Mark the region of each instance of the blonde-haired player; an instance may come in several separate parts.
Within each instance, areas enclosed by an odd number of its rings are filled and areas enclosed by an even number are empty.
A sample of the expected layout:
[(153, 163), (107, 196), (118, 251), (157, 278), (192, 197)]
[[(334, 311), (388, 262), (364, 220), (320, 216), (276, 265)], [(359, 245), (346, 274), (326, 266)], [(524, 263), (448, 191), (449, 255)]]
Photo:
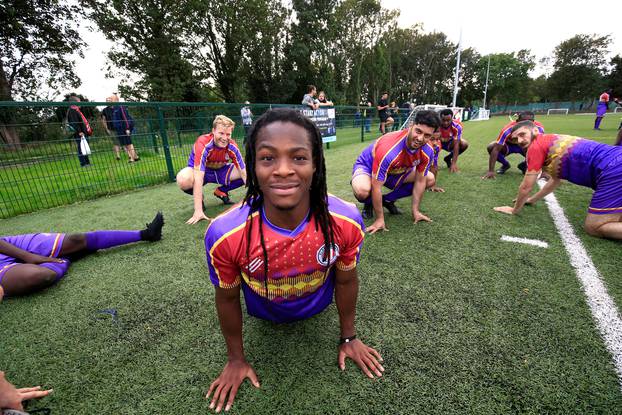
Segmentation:
[(235, 142), (231, 137), (235, 124), (231, 119), (223, 115), (219, 115), (214, 119), (212, 132), (198, 137), (189, 155), (188, 166), (182, 169), (177, 175), (177, 183), (181, 190), (192, 195), (194, 200), (194, 215), (185, 223), (194, 224), (202, 220), (210, 220), (204, 213), (203, 202), (203, 186), (208, 183), (215, 183), (220, 186), (214, 191), (214, 195), (222, 200), (224, 204), (232, 204), (228, 194), (229, 191), (239, 187), (246, 183), (246, 172), (243, 158)]

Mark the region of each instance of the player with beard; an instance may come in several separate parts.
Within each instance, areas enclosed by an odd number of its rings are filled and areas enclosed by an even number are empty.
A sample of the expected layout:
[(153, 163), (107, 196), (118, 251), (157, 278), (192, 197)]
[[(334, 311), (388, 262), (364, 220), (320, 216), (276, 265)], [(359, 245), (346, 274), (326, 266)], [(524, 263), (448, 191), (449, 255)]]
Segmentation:
[[(387, 230), (384, 219), (383, 206), (387, 208), (392, 215), (400, 213), (394, 202), (400, 198), (412, 196), (412, 212), (414, 223), (432, 220), (420, 212), (419, 208), (425, 189), (435, 187), (435, 177), (430, 171), (434, 157), (434, 149), (428, 142), (440, 125), (439, 115), (433, 111), (421, 111), (416, 114), (413, 124), (407, 129), (386, 134), (367, 147), (359, 156), (354, 164), (351, 182), (354, 195), (358, 201), (364, 204), (363, 213), (364, 218), (371, 218), (375, 212), (376, 218), (374, 223), (368, 227), (368, 233), (374, 233), (379, 230)], [(393, 190), (382, 196), (382, 186)]]
[[(537, 126), (532, 121), (523, 121), (515, 125), (512, 130), (512, 137), (527, 151), (527, 171), (519, 189), (514, 207), (507, 206), (497, 207), (493, 210), (508, 214), (518, 214), (525, 204), (533, 204), (555, 190), (560, 185), (562, 178), (572, 183), (594, 189), (584, 226), (586, 232), (593, 236), (622, 240), (622, 147), (609, 145), (574, 136), (550, 134), (540, 134)], [(543, 187), (535, 195), (530, 194), (540, 174), (544, 169), (551, 177)]]
[(227, 350), (227, 363), (219, 376), (210, 386), (206, 397), (211, 399), (210, 408), (230, 410), (241, 383), (248, 377), (255, 387), (259, 387), (258, 376), (244, 354), (242, 331), (243, 322), (240, 291), (244, 292), (245, 307), (250, 315), (277, 323), (287, 323), (308, 318), (324, 310), (335, 298), (340, 324), (338, 363), (341, 370), (345, 370), (345, 358), (351, 358), (368, 377), (382, 376), (381, 355), (356, 337), (355, 319), (358, 290), (357, 264), (364, 235), (364, 227), (361, 216), (355, 206), (327, 193), (326, 173), (320, 132), (312, 122), (295, 110), (281, 108), (268, 111), (257, 120), (252, 129), (246, 148), (246, 163), (248, 167), (248, 190), (243, 202), (213, 220), (206, 231), (205, 246), (210, 278), (215, 287), (215, 304)]

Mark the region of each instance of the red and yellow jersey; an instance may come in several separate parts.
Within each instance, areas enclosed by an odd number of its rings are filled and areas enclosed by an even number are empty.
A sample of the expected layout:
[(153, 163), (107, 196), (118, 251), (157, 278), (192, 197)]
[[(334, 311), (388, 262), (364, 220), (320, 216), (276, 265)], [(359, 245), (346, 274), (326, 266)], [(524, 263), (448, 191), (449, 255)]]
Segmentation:
[(445, 143), (447, 142), (451, 142), (454, 140), (460, 141), (462, 137), (463, 125), (458, 121), (454, 119), (448, 128), (444, 128), (440, 127), (439, 129), (441, 134), (441, 141)]
[(188, 166), (198, 170), (205, 171), (206, 168), (216, 170), (228, 164), (233, 163), (237, 168), (241, 170), (245, 169), (243, 158), (234, 140), (230, 138), (228, 146), (224, 148), (217, 147), (212, 133), (199, 136), (192, 148), (188, 161)]
[[(321, 311), (333, 301), (335, 269), (346, 271), (354, 269), (357, 264), (364, 236), (364, 225), (358, 208), (334, 196), (328, 196), (328, 206), (334, 233), (334, 240), (329, 255), (325, 255), (324, 236), (314, 217), (309, 216), (294, 230), (283, 229), (271, 224), (261, 209), (249, 216), (250, 208), (247, 204), (237, 205), (215, 219), (208, 227), (205, 237), (206, 254), (211, 282), (220, 288), (233, 288), (241, 285), (249, 314), (276, 322), (285, 322), (307, 318)], [(260, 225), (266, 250), (265, 257), (261, 242)], [(247, 256), (247, 246), (250, 238), (250, 248)], [(265, 270), (267, 256), (267, 279)]]
[[(497, 139), (496, 143), (501, 145), (512, 144), (516, 144), (510, 141), (511, 132), (512, 128), (517, 124), (517, 121), (512, 121), (504, 126), (501, 130)], [(533, 121), (536, 126), (541, 134), (545, 133), (543, 125), (537, 121)]]
[(372, 150), (372, 177), (381, 182), (385, 182), (388, 175), (400, 175), (410, 171), (413, 167), (426, 176), (433, 159), (433, 150), (431, 146), (425, 145), (416, 150), (409, 149), (407, 145), (408, 129), (404, 130), (398, 131), (386, 134), (378, 139), (375, 143)]

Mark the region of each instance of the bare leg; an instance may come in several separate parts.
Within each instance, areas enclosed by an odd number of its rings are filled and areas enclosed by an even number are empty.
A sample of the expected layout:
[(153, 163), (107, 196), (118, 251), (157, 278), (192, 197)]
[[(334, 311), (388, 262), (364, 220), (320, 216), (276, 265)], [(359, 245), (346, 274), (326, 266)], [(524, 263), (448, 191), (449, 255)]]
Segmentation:
[(58, 257), (65, 257), (69, 255), (83, 251), (87, 250), (87, 242), (85, 234), (81, 233), (77, 233), (75, 234), (68, 234), (64, 237), (62, 245), (58, 255)]
[(608, 214), (600, 215), (588, 213), (585, 221), (584, 228), (587, 233), (593, 236), (611, 239), (622, 240), (622, 214)]
[(353, 191), (355, 197), (359, 202), (364, 203), (369, 199), (371, 192), (371, 177), (365, 174), (359, 174), (352, 178), (351, 184)]
[(179, 188), (184, 191), (191, 190), (193, 189), (194, 179), (194, 173), (193, 169), (189, 167), (185, 167), (179, 171), (176, 177), (176, 180)]
[(119, 145), (115, 145), (117, 144), (113, 145), (113, 151), (117, 160), (120, 160), (120, 149)]
[[(55, 271), (39, 265), (29, 264), (20, 264), (12, 267), (5, 273), (2, 281), (2, 285), (6, 296), (19, 296), (29, 294), (38, 291), (51, 285), (63, 275), (58, 275)], [(67, 262), (65, 267), (69, 267)]]

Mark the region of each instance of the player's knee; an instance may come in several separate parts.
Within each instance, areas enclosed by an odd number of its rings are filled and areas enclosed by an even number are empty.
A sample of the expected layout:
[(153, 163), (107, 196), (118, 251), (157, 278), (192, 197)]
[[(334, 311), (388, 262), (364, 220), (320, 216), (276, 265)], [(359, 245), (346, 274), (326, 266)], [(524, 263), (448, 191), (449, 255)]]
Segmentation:
[(65, 236), (65, 240), (62, 245), (71, 244), (72, 251), (76, 251), (86, 249), (87, 245), (87, 239), (85, 234), (81, 233), (77, 233), (73, 234), (69, 234)]
[(490, 154), (492, 151), (495, 145), (495, 143), (492, 143), (487, 146), (487, 152)]
[(433, 173), (429, 172), (426, 176), (426, 188), (430, 188), (436, 185), (436, 181), (435, 177)]
[(179, 187), (179, 188), (184, 189), (188, 189), (193, 187), (193, 176), (187, 173), (189, 172), (182, 170), (177, 175), (176, 180)]
[(587, 219), (584, 224), (584, 228), (585, 232), (592, 236), (601, 237), (603, 236), (601, 230), (602, 223), (598, 223)]
[(469, 142), (463, 139), (461, 141), (461, 152), (463, 152), (467, 150), (469, 146)]

